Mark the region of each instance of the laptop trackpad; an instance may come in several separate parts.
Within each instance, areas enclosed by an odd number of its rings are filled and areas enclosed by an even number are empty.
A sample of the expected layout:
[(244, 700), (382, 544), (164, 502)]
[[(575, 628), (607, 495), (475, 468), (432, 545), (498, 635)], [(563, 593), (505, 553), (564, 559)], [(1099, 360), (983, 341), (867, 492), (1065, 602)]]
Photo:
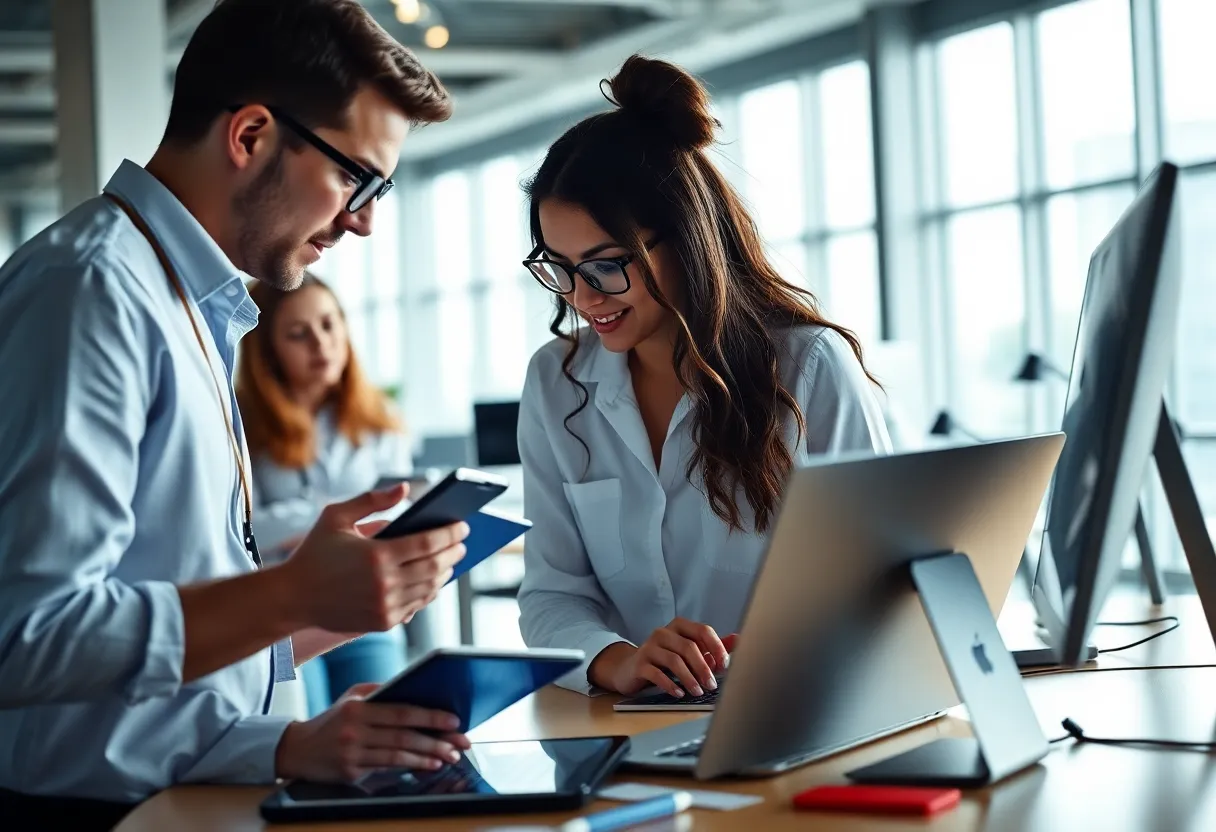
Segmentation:
[[(711, 717), (708, 716), (686, 722), (632, 735), (630, 749), (625, 762), (646, 765), (661, 762), (670, 764), (671, 760), (657, 755), (674, 747), (679, 746), (702, 737), (708, 732)], [(695, 763), (695, 756), (686, 761), (689, 766)]]

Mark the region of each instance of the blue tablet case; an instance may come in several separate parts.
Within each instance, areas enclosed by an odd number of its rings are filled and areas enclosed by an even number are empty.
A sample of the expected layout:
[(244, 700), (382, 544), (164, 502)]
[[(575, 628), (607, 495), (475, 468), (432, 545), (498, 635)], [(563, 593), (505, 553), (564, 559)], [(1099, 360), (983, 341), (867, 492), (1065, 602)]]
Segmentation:
[(368, 699), (374, 702), (405, 703), (455, 714), (460, 720), (459, 733), (470, 731), (508, 707), (581, 665), (582, 651), (568, 651), (569, 657), (544, 656), (544, 651), (536, 651), (537, 655), (529, 656), (526, 651), (497, 655), (492, 651), (447, 651), (440, 649), (424, 657)]
[(466, 520), (471, 530), (465, 541), (466, 553), (463, 559), (455, 565), (451, 582), (475, 566), (519, 537), (531, 528), (531, 522), (523, 518), (509, 516), (487, 509), (482, 509)]

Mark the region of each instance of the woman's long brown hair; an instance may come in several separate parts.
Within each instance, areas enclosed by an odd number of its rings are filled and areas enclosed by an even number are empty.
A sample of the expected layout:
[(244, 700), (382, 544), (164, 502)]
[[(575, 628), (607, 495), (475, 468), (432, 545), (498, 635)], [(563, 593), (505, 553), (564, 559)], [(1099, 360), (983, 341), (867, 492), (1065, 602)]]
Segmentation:
[[(734, 530), (745, 530), (736, 496), (740, 489), (752, 509), (756, 532), (769, 529), (794, 462), (781, 434), (785, 415), (793, 415), (802, 439), (806, 426), (800, 407), (780, 379), (789, 327), (814, 324), (839, 332), (862, 362), (862, 348), (852, 332), (823, 318), (813, 294), (784, 280), (766, 257), (757, 228), (738, 195), (702, 151), (712, 143), (717, 123), (710, 114), (708, 94), (695, 78), (670, 63), (633, 56), (608, 83), (616, 109), (587, 118), (566, 132), (552, 147), (527, 187), (533, 243), (544, 244), (538, 209), (546, 198), (581, 206), (612, 239), (633, 253), (646, 288), (676, 318), (675, 371), (692, 401), (694, 450), (686, 472), (690, 482), (699, 469), (712, 511)], [(578, 316), (560, 295), (549, 330), (569, 343), (562, 372), (579, 389), (580, 403), (565, 419), (566, 429), (587, 447), (571, 428), (571, 420), (588, 405), (588, 392), (569, 371), (579, 348)], [(674, 252), (684, 287), (678, 309), (658, 288), (642, 231), (655, 232)]]
[[(249, 286), (250, 295), (260, 310), (259, 325), (242, 340), (235, 389), (251, 457), (265, 456), (287, 468), (303, 468), (313, 463), (317, 454), (313, 415), (291, 399), (281, 365), (272, 345), (276, 318), (283, 302), (291, 294), (277, 289), (262, 281), (254, 280)], [(401, 424), (390, 411), (385, 395), (366, 379), (348, 341), (348, 362), (332, 398), (338, 430), (357, 446), (370, 434), (401, 429)], [(329, 287), (313, 274), (307, 272), (299, 291), (309, 287), (317, 287), (333, 294)]]

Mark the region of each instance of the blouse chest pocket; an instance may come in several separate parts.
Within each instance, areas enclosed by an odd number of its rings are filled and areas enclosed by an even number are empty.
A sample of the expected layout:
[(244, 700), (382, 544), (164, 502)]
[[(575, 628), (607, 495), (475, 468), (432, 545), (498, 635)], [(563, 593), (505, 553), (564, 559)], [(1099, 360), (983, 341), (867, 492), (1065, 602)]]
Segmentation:
[(581, 483), (564, 483), (563, 488), (574, 515), (586, 550), (597, 578), (604, 579), (613, 577), (624, 569), (625, 559), (621, 531), (621, 495), (620, 480), (615, 478)]

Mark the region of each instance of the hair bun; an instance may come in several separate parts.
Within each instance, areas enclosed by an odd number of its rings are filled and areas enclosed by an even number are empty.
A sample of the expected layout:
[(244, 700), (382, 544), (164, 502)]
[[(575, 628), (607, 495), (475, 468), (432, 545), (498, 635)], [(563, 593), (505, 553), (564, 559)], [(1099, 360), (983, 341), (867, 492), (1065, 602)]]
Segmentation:
[(710, 98), (703, 85), (693, 76), (676, 65), (663, 61), (634, 55), (627, 60), (616, 75), (607, 82), (614, 101), (623, 112), (631, 113), (664, 132), (676, 149), (690, 152), (704, 148), (713, 143), (715, 130), (721, 125), (709, 112)]

